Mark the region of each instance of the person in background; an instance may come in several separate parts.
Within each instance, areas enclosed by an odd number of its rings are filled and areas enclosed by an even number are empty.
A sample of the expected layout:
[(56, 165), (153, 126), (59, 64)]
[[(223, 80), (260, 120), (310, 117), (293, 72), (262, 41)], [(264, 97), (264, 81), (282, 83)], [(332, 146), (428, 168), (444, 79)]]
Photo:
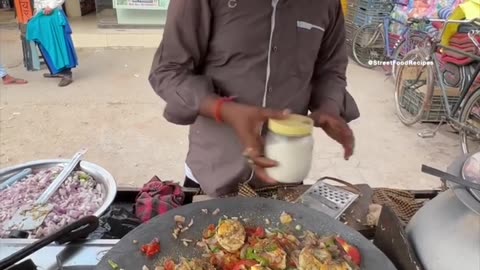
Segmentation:
[(359, 117), (359, 112), (356, 103), (346, 90), (346, 69), (348, 62), (345, 41), (345, 24), (340, 1), (256, 0), (249, 1), (235, 0), (176, 0), (170, 2), (163, 38), (154, 58), (149, 80), (155, 92), (166, 101), (164, 116), (170, 122), (181, 125), (190, 125), (189, 148), (185, 167), (186, 179), (184, 185), (188, 187), (201, 187), (206, 194), (215, 197), (235, 192), (240, 182), (248, 181), (255, 187), (276, 182), (266, 174), (265, 168), (275, 166), (275, 162), (264, 157), (262, 139), (259, 129), (269, 118), (284, 118), (283, 110), (287, 109), (296, 114), (310, 115), (315, 124), (343, 146), (346, 160), (354, 153), (354, 135), (347, 123)]
[[(65, 32), (66, 46), (67, 49), (60, 53), (61, 49), (59, 48), (52, 48), (42, 44), (39, 47), (45, 59), (48, 51), (47, 67), (48, 65), (50, 72), (43, 75), (46, 78), (62, 78), (58, 85), (61, 87), (67, 86), (73, 82), (73, 76), (71, 68), (76, 66), (77, 61), (73, 46), (73, 42), (68, 43), (70, 38), (71, 30), (69, 26), (67, 18), (62, 11), (62, 18), (59, 20), (65, 20), (65, 27), (68, 27), (68, 32)], [(65, 0), (34, 0), (34, 13), (36, 17), (41, 12), (45, 15), (49, 16), (53, 14), (55, 10), (61, 10)], [(57, 71), (52, 63), (59, 62), (53, 57), (64, 56), (66, 50), (73, 50), (73, 52), (68, 52), (71, 56), (71, 60)], [(37, 34), (35, 36), (43, 35), (43, 32), (48, 31), (52, 31), (51, 26), (49, 25), (36, 24), (37, 27), (42, 29), (36, 29)], [(29, 35), (30, 28), (26, 31)], [(42, 42), (36, 41), (38, 45)], [(70, 44), (72, 48), (69, 48)]]
[(16, 78), (8, 74), (8, 73), (4, 67), (0, 63), (0, 78), (1, 78), (4, 85), (17, 84), (24, 84), (28, 83), (27, 81), (22, 79)]

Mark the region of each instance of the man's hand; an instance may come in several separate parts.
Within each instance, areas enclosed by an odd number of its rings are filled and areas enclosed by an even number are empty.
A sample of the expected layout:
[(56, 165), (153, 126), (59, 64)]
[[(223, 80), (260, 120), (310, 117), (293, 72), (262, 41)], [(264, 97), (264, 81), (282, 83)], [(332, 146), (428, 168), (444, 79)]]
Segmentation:
[(222, 117), (226, 124), (232, 127), (235, 131), (240, 140), (246, 149), (244, 153), (245, 156), (254, 168), (256, 176), (267, 183), (274, 183), (278, 182), (267, 175), (265, 168), (273, 167), (277, 165), (277, 162), (269, 159), (264, 156), (264, 143), (261, 135), (261, 131), (264, 124), (269, 119), (283, 119), (289, 114), (287, 112), (278, 111), (234, 103), (225, 103), (222, 108)]
[(338, 115), (323, 112), (319, 111), (316, 111), (309, 116), (314, 120), (315, 125), (322, 128), (326, 133), (330, 137), (342, 145), (344, 149), (344, 157), (347, 161), (352, 155), (354, 150), (354, 137), (353, 132), (350, 128), (347, 123), (343, 118)]
[(43, 13), (46, 15), (51, 15), (53, 13), (53, 9), (52, 9), (48, 7), (44, 9), (43, 8)]

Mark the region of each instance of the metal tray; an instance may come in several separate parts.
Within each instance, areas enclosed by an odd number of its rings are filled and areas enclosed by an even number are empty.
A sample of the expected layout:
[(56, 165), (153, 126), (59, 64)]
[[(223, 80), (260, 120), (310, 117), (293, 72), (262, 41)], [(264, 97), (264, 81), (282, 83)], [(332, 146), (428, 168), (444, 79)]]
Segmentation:
[[(107, 209), (112, 203), (116, 195), (117, 189), (117, 185), (115, 180), (113, 176), (105, 169), (96, 164), (85, 161), (81, 161), (79, 165), (80, 170), (85, 172), (92, 176), (96, 181), (102, 185), (102, 190), (106, 195), (103, 203), (100, 207), (94, 214), (95, 216), (100, 217)], [(71, 160), (67, 159), (53, 159), (49, 160), (41, 160), (30, 162), (15, 166), (6, 168), (4, 169), (0, 169), (0, 183), (4, 181), (15, 174), (25, 169), (30, 168), (34, 171), (53, 167), (58, 166), (65, 166)]]

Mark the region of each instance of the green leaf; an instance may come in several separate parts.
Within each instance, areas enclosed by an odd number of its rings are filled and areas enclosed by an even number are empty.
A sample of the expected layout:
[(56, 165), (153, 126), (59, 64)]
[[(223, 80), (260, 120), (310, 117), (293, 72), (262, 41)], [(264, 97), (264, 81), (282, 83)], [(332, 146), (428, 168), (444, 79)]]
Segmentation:
[(112, 260), (108, 260), (108, 263), (113, 270), (117, 270), (120, 269), (119, 265), (113, 261)]

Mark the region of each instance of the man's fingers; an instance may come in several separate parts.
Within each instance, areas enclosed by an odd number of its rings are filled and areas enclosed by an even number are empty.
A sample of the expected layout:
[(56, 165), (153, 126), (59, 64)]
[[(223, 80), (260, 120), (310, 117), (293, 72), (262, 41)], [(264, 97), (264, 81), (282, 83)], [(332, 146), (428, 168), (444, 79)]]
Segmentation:
[(268, 168), (277, 166), (278, 164), (277, 162), (267, 158), (263, 156), (261, 152), (257, 149), (251, 148), (247, 148), (245, 152), (244, 151), (244, 156), (249, 159), (249, 160), (252, 164), (253, 165), (264, 168)]
[(349, 160), (349, 159), (353, 154), (354, 149), (353, 144), (349, 144), (351, 145), (345, 145), (344, 148), (344, 158), (345, 160)]
[(353, 132), (348, 125), (342, 118), (332, 117), (328, 115), (321, 115), (318, 118), (318, 123), (325, 131), (330, 137), (340, 143), (344, 149), (344, 157), (347, 161), (353, 154), (354, 150), (354, 137)]
[(259, 157), (255, 157), (251, 158), (254, 164), (258, 166), (259, 167), (265, 168), (269, 168), (277, 166), (278, 164), (277, 162), (267, 158), (266, 157), (258, 156)]
[(258, 168), (255, 169), (255, 176), (257, 177), (264, 182), (270, 184), (276, 184), (279, 182), (269, 176), (268, 175), (265, 170), (265, 169), (256, 167)]
[(285, 119), (291, 112), (288, 110), (281, 111), (277, 110), (267, 109), (263, 109), (262, 111), (262, 115), (264, 119), (264, 120), (273, 119), (279, 119), (277, 120)]
[(346, 131), (344, 131), (344, 135), (341, 137), (343, 137), (342, 142), (341, 142), (343, 146), (345, 151), (344, 156), (345, 159), (347, 160), (353, 155), (355, 142), (353, 133), (347, 126), (348, 130)]

